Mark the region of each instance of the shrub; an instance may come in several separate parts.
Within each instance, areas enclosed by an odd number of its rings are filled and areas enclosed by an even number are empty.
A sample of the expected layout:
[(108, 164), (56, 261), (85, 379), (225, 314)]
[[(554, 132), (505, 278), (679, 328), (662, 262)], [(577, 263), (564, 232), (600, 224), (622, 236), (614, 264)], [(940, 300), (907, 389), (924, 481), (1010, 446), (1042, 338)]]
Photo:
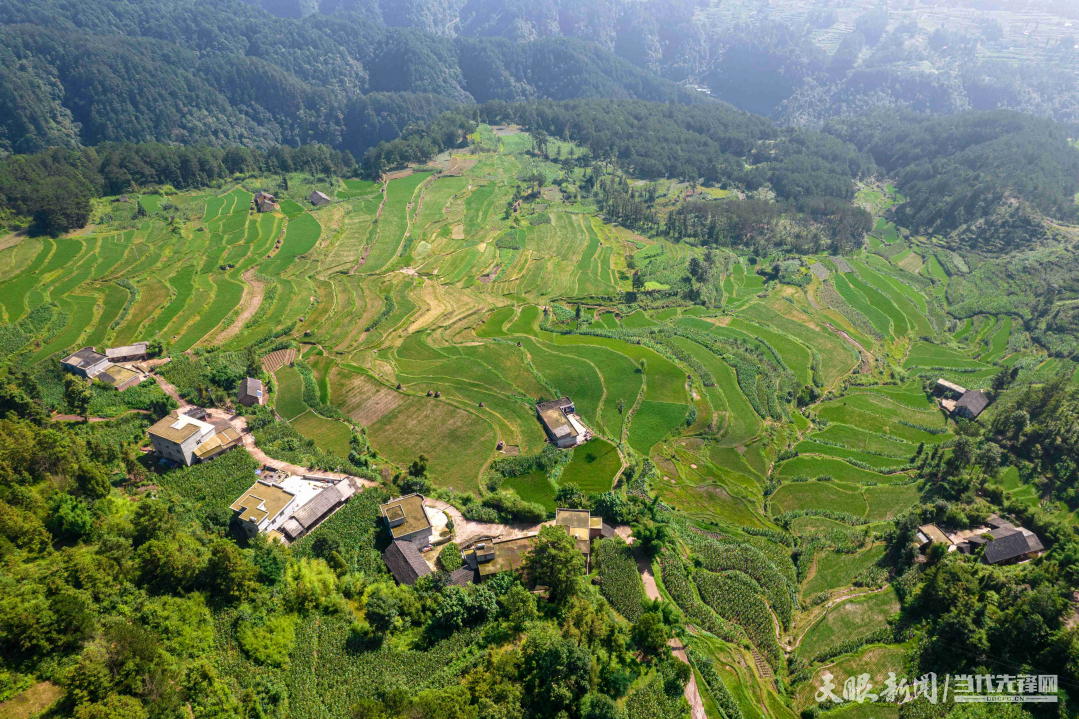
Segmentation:
[(275, 615), (260, 623), (253, 621), (241, 621), (238, 626), (236, 636), (241, 649), (254, 661), (260, 664), (281, 667), (287, 664), (291, 650), (295, 642), (295, 627), (296, 621), (294, 615)]
[(462, 561), (458, 544), (451, 542), (442, 547), (438, 557), (438, 563), (446, 572), (450, 572), (454, 571), (462, 566)]

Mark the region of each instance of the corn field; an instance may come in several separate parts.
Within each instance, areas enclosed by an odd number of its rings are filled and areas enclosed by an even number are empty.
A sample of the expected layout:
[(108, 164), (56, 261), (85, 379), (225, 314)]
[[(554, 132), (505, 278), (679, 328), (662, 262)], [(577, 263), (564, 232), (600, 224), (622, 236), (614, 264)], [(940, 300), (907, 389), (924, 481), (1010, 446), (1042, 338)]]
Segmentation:
[(613, 608), (630, 622), (636, 622), (642, 613), (642, 601), (644, 597), (644, 589), (632, 550), (624, 541), (617, 537), (596, 542), (593, 550), (592, 561), (599, 570), (601, 592)]
[(703, 601), (725, 619), (740, 624), (745, 630), (747, 635), (775, 670), (783, 666), (783, 654), (777, 640), (771, 611), (761, 595), (763, 590), (756, 581), (742, 572), (734, 570), (717, 573), (699, 569), (693, 576)]

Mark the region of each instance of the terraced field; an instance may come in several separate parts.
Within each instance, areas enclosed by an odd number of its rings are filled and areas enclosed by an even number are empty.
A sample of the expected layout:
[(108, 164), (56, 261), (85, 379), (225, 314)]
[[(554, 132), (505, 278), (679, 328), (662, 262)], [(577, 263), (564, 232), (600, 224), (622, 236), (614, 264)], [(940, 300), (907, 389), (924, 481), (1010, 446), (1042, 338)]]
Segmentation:
[[(156, 338), (166, 343), (176, 374), (204, 360), (224, 375), (243, 365), (248, 347), (278, 359), (286, 349), (304, 361), (273, 366), (273, 407), (289, 434), (281, 444), (315, 446), (324, 460), (349, 462), (353, 430), (371, 444), (362, 466), (391, 477), (424, 453), (434, 494), (446, 498), (492, 492), (491, 462), (513, 455), (536, 456), (548, 443), (535, 409), (537, 401), (568, 395), (593, 436), (563, 467), (504, 479), (502, 487), (552, 512), (558, 488), (573, 483), (589, 494), (646, 488), (660, 517), (675, 509), (676, 547), (698, 567), (705, 588), (664, 575), (662, 591), (693, 601), (686, 618), (721, 635), (720, 617), (741, 627), (761, 659), (782, 676), (784, 659), (773, 621), (780, 623), (803, 659), (880, 630), (897, 603), (891, 589), (826, 607), (810, 598), (854, 591), (885, 553), (877, 535), (921, 499), (920, 459), (946, 451), (957, 430), (930, 389), (939, 376), (971, 388), (986, 388), (1000, 369), (1016, 367), (1024, 382), (1043, 382), (1059, 371), (1076, 373), (1072, 362), (1032, 352), (1022, 321), (1009, 315), (950, 316), (947, 290), (954, 258), (932, 240), (914, 237), (880, 217), (866, 247), (842, 257), (805, 257), (814, 269), (806, 287), (770, 280), (773, 264), (791, 256), (751, 257), (713, 246), (715, 301), (691, 303), (699, 285), (687, 285), (688, 262), (709, 256), (693, 242), (638, 235), (595, 212), (594, 197), (574, 197), (584, 173), (533, 155), (527, 132), (498, 137), (485, 129), (485, 151), (441, 157), (438, 166), (458, 171), (397, 173), (384, 182), (337, 178), (321, 186), (335, 201), (318, 209), (266, 177), (181, 196), (144, 195), (138, 201), (148, 215), (67, 238), (22, 238), (0, 250), (0, 314), (27, 332), (5, 327), (0, 348), (38, 373), (43, 396), (61, 406), (63, 389), (54, 360), (85, 344), (102, 347)], [(762, 704), (790, 717), (742, 638), (727, 642), (708, 636), (690, 640), (713, 658), (743, 716), (759, 716)], [(838, 677), (864, 655), (893, 667), (908, 653), (901, 645), (877, 645), (827, 661)], [(1010, 467), (993, 480), (1014, 503), (1047, 508), (1037, 490)], [(537, 171), (558, 180), (515, 206), (515, 184)], [(279, 195), (280, 212), (250, 211), (252, 192), (266, 188)], [(633, 268), (660, 267), (633, 299)], [(805, 707), (805, 681), (790, 687), (797, 711)], [(182, 209), (174, 222), (160, 208), (168, 202)], [(720, 709), (716, 693), (704, 688), (706, 706)], [(316, 178), (290, 177), (293, 187), (310, 187)], [(704, 188), (706, 194), (737, 201), (727, 190)], [(723, 540), (704, 547), (698, 529)], [(660, 182), (665, 192), (682, 193), (689, 187)], [(196, 377), (183, 390), (199, 391)]]

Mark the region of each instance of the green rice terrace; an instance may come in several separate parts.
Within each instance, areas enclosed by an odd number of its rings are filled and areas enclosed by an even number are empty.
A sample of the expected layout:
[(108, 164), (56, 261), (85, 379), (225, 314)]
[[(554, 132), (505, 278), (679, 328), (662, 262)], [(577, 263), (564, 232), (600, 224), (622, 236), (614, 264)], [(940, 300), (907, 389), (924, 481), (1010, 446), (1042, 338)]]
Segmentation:
[[(257, 448), (278, 461), (426, 490), (479, 522), (548, 517), (571, 496), (638, 498), (670, 537), (651, 563), (660, 596), (684, 613), (685, 639), (707, 717), (795, 717), (808, 706), (822, 667), (843, 679), (871, 660), (874, 673), (904, 672), (913, 644), (894, 618), (905, 598), (884, 563), (897, 522), (933, 491), (932, 471), (953, 458), (973, 422), (943, 409), (937, 379), (988, 393), (999, 375), (1032, 386), (1062, 377), (1076, 385), (1076, 363), (1038, 348), (1017, 315), (958, 312), (956, 257), (934, 238), (915, 237), (882, 215), (904, 199), (892, 188), (863, 190), (881, 212), (864, 248), (845, 255), (757, 255), (639, 234), (611, 221), (583, 188), (586, 170), (550, 160), (582, 149), (553, 139), (543, 157), (525, 132), (480, 126), (469, 146), (375, 182), (304, 175), (244, 177), (221, 187), (96, 200), (88, 229), (56, 238), (15, 236), (0, 239), (0, 361), (35, 380), (46, 408), (59, 415), (97, 416), (140, 433), (167, 399), (157, 380), (193, 404), (233, 408), (237, 381), (252, 373), (264, 377), (269, 409), (244, 409)], [(320, 624), (309, 616), (286, 628), (297, 637), (286, 682), (293, 703), (322, 707), (303, 716), (343, 716), (372, 683), (377, 662), (391, 662), (429, 689), (479, 664), (480, 629), (461, 631), (422, 654), (394, 645), (351, 661), (348, 622), (336, 615)], [(60, 360), (83, 346), (114, 347), (140, 341), (155, 342), (165, 358), (141, 384), (119, 393), (95, 382), (88, 407), (65, 384)], [(155, 483), (202, 508), (225, 506), (246, 487), (253, 463), (241, 450), (194, 469), (155, 470)], [(610, 605), (630, 622), (640, 617), (642, 589), (634, 553), (611, 538), (595, 554), (593, 570)], [(354, 501), (331, 519), (346, 565), (382, 572), (370, 549), (377, 506)], [(537, 401), (569, 397), (591, 438), (571, 449), (553, 451), (536, 412)], [(1069, 518), (1066, 502), (1048, 498), (1013, 466), (985, 480), (1002, 499)], [(633, 717), (663, 716), (662, 675), (642, 674), (623, 702)], [(236, 618), (231, 608), (214, 621), (224, 677), (252, 671), (253, 662), (222, 629)], [(657, 208), (673, 210), (689, 186), (661, 179)], [(714, 300), (691, 302), (672, 289), (693, 275)], [(255, 191), (276, 195), (272, 212), (252, 209)], [(306, 197), (314, 189), (333, 200), (316, 208)], [(305, 538), (293, 547), (303, 557), (315, 551)], [(991, 403), (977, 421), (991, 423), (997, 405)], [(539, 510), (515, 516), (514, 501)]]

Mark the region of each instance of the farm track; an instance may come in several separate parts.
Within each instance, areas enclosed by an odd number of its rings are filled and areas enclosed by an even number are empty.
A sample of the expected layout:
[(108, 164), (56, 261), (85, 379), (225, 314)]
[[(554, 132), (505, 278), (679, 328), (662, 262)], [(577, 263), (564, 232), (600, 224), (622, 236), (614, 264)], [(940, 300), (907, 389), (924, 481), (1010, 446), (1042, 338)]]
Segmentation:
[(833, 325), (825, 322), (825, 326), (831, 331), (849, 343), (858, 352), (861, 362), (860, 371), (863, 373), (871, 373), (873, 364), (872, 361), (872, 355), (847, 333), (837, 328)]
[[(251, 267), (243, 273), (242, 278), (247, 284), (245, 295), (241, 300), (242, 309), (235, 321), (214, 339), (214, 343), (219, 344), (226, 342), (236, 336), (243, 328), (246, 323), (255, 315), (262, 303), (265, 288), (264, 283), (255, 278), (255, 268)], [(248, 288), (252, 292), (246, 297)]]
[[(130, 409), (114, 417), (107, 417), (93, 416), (89, 417), (87, 421), (91, 423), (96, 423), (114, 420), (132, 414), (137, 414), (148, 415), (151, 413), (147, 410), (135, 409)], [(63, 414), (57, 413), (50, 416), (50, 421), (57, 422), (63, 421), (78, 422), (85, 421), (82, 415)]]
[[(690, 707), (690, 713), (691, 719), (708, 719), (704, 709), (703, 702), (696, 681), (695, 673), (691, 673), (690, 678), (684, 689), (684, 695)], [(687, 665), (691, 665), (681, 641), (675, 637), (667, 641), (672, 650), (672, 655), (679, 661)]]

